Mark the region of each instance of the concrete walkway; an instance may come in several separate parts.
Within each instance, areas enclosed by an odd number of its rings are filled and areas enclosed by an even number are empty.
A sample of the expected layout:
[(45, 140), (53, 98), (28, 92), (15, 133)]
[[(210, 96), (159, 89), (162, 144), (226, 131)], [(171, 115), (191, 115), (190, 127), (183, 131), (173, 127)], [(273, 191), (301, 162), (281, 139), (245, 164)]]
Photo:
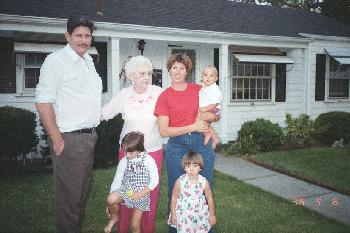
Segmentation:
[(217, 154), (217, 158), (215, 164), (215, 170), (222, 172), (244, 182), (258, 187), (269, 192), (295, 203), (297, 205), (303, 205), (308, 208), (318, 212), (328, 217), (335, 219), (348, 225), (350, 225), (350, 197), (327, 189), (319, 186), (308, 183), (303, 181), (256, 165), (240, 158), (228, 157), (224, 156), (221, 154)]

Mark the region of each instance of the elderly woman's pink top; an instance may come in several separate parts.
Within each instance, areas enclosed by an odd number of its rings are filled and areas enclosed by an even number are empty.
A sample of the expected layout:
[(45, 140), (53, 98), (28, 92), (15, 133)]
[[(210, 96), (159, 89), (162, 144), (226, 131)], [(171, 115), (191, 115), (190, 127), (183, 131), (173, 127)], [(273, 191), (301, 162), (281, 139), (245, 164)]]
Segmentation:
[(132, 86), (123, 89), (113, 97), (109, 103), (102, 108), (102, 120), (108, 120), (113, 118), (121, 112), (124, 123), (120, 137), (120, 144), (123, 137), (128, 133), (134, 131), (138, 131), (144, 133), (145, 137), (145, 149), (149, 152), (156, 151), (162, 149), (162, 142), (157, 123), (157, 118), (153, 114), (158, 97), (161, 94), (162, 90), (159, 86), (150, 85), (145, 93), (141, 94), (134, 93)]

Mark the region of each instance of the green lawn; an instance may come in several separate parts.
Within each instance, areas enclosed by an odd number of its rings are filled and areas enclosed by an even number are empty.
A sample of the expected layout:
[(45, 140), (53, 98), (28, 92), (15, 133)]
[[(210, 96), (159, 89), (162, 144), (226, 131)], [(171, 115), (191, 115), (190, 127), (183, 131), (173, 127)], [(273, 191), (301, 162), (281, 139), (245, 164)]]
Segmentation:
[[(350, 227), (310, 211), (301, 206), (296, 206), (290, 201), (284, 200), (254, 187), (220, 173), (216, 172), (214, 176), (214, 198), (217, 209), (217, 224), (214, 228), (216, 233), (232, 233), (236, 232), (249, 233), (279, 233), (283, 232), (298, 233), (335, 233), (350, 232)], [(20, 177), (0, 180), (0, 197), (1, 203), (0, 232), (7, 233), (15, 232), (22, 233), (55, 233), (51, 185), (51, 176), (43, 175), (41, 176)], [(107, 220), (105, 214), (105, 201), (115, 170), (115, 168), (94, 170), (94, 177), (93, 190), (90, 196), (84, 228), (84, 232), (102, 232)], [(165, 172), (163, 172), (161, 191), (159, 202), (156, 229), (157, 233), (167, 233), (166, 194), (166, 181)]]
[(316, 148), (281, 151), (274, 151), (266, 153), (262, 153), (253, 156), (249, 156), (250, 159), (259, 163), (264, 164), (297, 177), (322, 185), (342, 193), (350, 195), (350, 146), (342, 148)]

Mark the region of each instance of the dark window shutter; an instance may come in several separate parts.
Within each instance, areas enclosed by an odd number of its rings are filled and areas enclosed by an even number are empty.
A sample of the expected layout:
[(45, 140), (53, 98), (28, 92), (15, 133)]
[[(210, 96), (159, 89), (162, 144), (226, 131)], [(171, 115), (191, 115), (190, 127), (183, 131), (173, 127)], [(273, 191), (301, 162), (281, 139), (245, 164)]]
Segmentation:
[(214, 65), (216, 68), (218, 72), (218, 77), (217, 84), (219, 84), (219, 80), (220, 82), (219, 77), (220, 77), (219, 74), (219, 50), (218, 48), (214, 48), (214, 62), (213, 60)]
[(14, 44), (12, 39), (4, 38), (0, 38), (0, 89), (0, 93), (15, 93), (16, 91), (16, 74), (15, 57), (13, 53), (14, 48)]
[(99, 55), (98, 54), (98, 58), (95, 62), (95, 65), (97, 73), (98, 73), (102, 80), (103, 90), (103, 92), (107, 92), (107, 43), (103, 42), (95, 42), (94, 44), (97, 51)]
[(315, 90), (315, 101), (323, 101), (325, 98), (325, 73), (326, 59), (326, 55), (324, 54), (316, 54), (316, 71)]
[(276, 84), (275, 101), (278, 102), (285, 102), (286, 100), (286, 64), (276, 64)]

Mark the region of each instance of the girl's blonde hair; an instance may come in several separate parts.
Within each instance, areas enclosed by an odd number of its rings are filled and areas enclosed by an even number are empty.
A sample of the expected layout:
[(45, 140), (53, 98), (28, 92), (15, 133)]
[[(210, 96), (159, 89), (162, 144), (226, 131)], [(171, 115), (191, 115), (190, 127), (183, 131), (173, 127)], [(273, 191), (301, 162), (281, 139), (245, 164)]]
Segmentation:
[(181, 165), (183, 169), (188, 165), (192, 163), (192, 164), (196, 164), (200, 166), (202, 170), (204, 167), (204, 162), (202, 157), (201, 154), (198, 153), (193, 151), (190, 151), (183, 156), (182, 160)]

